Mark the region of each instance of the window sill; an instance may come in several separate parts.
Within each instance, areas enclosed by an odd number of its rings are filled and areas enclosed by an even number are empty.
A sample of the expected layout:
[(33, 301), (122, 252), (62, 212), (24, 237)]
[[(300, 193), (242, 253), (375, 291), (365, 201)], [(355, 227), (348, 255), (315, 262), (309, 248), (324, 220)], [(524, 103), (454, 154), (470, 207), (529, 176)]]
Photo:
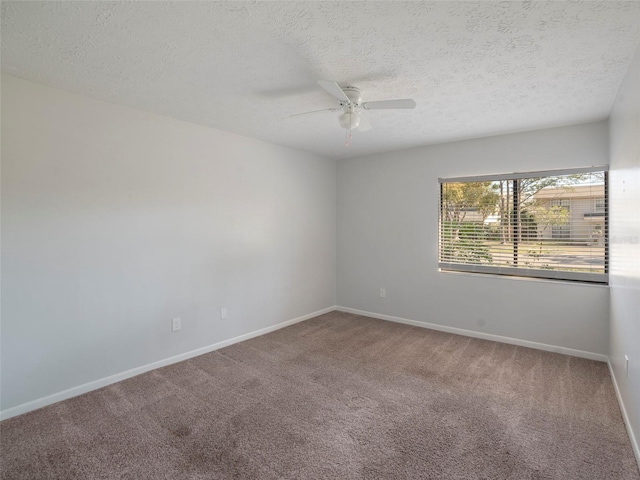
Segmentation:
[(507, 281), (520, 281), (542, 283), (559, 284), (584, 287), (590, 287), (609, 288), (609, 283), (603, 283), (579, 281), (560, 279), (554, 279), (524, 276), (501, 274), (497, 274), (477, 272), (468, 272), (456, 270), (451, 270), (442, 268), (438, 268), (438, 272), (447, 275), (457, 275), (477, 278)]

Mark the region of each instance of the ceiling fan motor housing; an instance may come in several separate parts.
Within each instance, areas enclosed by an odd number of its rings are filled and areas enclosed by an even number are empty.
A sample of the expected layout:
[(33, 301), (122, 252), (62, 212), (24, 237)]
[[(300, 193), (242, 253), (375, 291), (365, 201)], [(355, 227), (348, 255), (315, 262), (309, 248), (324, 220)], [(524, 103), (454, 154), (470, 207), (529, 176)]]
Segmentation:
[(362, 94), (361, 90), (356, 87), (347, 86), (342, 88), (344, 93), (349, 99), (350, 104), (354, 106), (360, 106), (362, 99)]

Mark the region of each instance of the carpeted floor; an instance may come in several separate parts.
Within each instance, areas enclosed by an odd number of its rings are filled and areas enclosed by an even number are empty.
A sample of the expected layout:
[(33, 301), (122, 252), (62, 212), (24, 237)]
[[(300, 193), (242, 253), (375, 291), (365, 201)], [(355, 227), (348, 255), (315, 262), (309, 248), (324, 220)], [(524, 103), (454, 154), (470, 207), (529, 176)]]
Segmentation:
[(345, 479), (640, 479), (606, 364), (598, 362), (391, 323), (344, 313), (335, 312), (168, 367), (166, 367), (0, 423), (2, 479)]

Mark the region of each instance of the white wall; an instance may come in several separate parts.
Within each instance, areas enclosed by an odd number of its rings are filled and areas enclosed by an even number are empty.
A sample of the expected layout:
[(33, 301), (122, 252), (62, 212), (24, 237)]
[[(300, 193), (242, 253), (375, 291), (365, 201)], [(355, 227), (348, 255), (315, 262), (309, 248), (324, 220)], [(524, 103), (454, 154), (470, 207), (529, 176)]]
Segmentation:
[[(608, 132), (606, 121), (588, 124), (437, 145), (338, 161), (338, 306), (494, 335), (606, 355), (608, 348), (609, 293), (607, 286), (600, 286), (438, 272), (438, 231), (439, 177), (446, 177), (554, 169), (608, 164)], [(386, 288), (386, 299), (379, 298), (380, 287)]]
[[(78, 96), (3, 75), (2, 80), (2, 242), (1, 405), (3, 410), (76, 386), (323, 309), (335, 305), (336, 161), (235, 135)], [(170, 332), (171, 317), (182, 317), (182, 331)], [(229, 320), (219, 321), (219, 308), (228, 307)]]
[[(610, 140), (611, 162), (610, 185), (611, 237), (610, 258), (611, 269), (610, 278), (611, 291), (610, 344), (609, 358), (619, 391), (635, 441), (636, 454), (640, 463), (640, 450), (638, 446), (640, 431), (640, 48), (636, 54), (618, 94), (610, 119)], [(629, 356), (629, 373), (627, 378), (625, 371), (624, 355)]]

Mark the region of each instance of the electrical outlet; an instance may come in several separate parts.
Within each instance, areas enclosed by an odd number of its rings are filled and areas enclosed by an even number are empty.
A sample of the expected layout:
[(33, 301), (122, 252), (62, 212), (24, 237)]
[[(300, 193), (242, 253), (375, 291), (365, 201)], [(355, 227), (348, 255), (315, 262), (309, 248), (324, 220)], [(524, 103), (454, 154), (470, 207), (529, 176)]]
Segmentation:
[(172, 319), (172, 331), (175, 332), (181, 330), (181, 318), (179, 317), (177, 317)]
[(380, 291), (379, 296), (382, 298), (386, 298), (386, 290), (384, 288), (380, 288)]
[(220, 311), (220, 319), (223, 320), (227, 319), (228, 317), (228, 313), (227, 308), (221, 308)]
[(629, 357), (626, 355), (624, 356), (625, 360), (625, 378), (628, 378), (629, 374)]

